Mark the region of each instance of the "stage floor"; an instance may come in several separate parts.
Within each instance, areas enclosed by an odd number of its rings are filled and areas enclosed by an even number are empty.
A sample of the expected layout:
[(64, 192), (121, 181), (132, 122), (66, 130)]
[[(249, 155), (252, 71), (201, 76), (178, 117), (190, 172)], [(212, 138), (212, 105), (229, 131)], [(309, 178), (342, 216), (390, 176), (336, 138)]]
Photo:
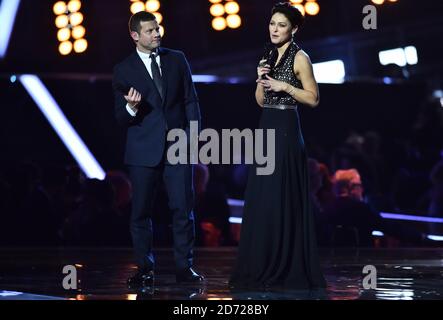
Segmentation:
[[(131, 249), (99, 248), (66, 248), (58, 249), (4, 248), (0, 250), (0, 300), (22, 299), (26, 300), (65, 299), (88, 300), (136, 300), (140, 299), (177, 300), (199, 299), (218, 300), (244, 299), (289, 300), (295, 299), (340, 300), (364, 299), (371, 300), (404, 300), (443, 299), (443, 249), (418, 249), (414, 248), (396, 249), (320, 249), (323, 268), (329, 287), (323, 291), (271, 291), (255, 292), (249, 291), (233, 292), (227, 287), (229, 274), (236, 254), (236, 248), (208, 248), (196, 249), (195, 269), (205, 275), (207, 281), (203, 286), (179, 285), (175, 284), (173, 258), (171, 249), (156, 249), (157, 266), (155, 286), (142, 292), (131, 290), (126, 287), (126, 280), (135, 270)], [(65, 265), (75, 265), (77, 272), (78, 288), (69, 290), (63, 289), (63, 280), (66, 275), (62, 271)], [(365, 265), (374, 265), (377, 271), (377, 289), (363, 289), (363, 269)]]

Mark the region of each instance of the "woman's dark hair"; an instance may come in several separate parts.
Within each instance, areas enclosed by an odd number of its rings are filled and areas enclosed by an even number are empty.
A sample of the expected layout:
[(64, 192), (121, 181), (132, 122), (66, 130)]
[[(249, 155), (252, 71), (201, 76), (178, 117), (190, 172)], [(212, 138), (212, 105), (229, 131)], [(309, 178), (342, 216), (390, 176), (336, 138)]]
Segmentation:
[(137, 13), (133, 15), (132, 15), (129, 21), (129, 28), (130, 32), (136, 31), (134, 32), (140, 33), (141, 27), (141, 22), (151, 21), (156, 20), (155, 15), (154, 16), (151, 12), (141, 11)]
[(290, 22), (293, 28), (298, 27), (299, 29), (302, 25), (304, 21), (304, 17), (300, 11), (295, 7), (288, 2), (281, 2), (276, 4), (275, 4), (273, 8), (272, 9), (272, 16), (276, 13), (280, 13), (286, 16), (286, 17)]

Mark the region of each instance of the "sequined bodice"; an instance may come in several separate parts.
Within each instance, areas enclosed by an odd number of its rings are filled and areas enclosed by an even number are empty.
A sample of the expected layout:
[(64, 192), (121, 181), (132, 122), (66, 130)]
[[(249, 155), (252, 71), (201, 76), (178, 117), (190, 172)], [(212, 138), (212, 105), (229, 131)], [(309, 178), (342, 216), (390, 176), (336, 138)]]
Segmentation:
[[(295, 42), (291, 42), (276, 66), (274, 66), (269, 74), (269, 76), (277, 80), (286, 82), (297, 88), (302, 88), (301, 80), (298, 80), (293, 70), (294, 61), (296, 53), (301, 49), (298, 46)], [(264, 96), (264, 104), (271, 105), (298, 105), (297, 101), (291, 96), (285, 92), (275, 92), (265, 91)]]

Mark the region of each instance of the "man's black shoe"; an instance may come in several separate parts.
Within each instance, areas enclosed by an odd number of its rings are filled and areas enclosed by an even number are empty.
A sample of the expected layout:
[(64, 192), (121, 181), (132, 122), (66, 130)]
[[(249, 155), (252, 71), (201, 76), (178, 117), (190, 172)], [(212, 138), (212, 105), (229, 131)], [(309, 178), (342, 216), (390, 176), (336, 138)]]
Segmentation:
[(187, 268), (189, 269), (182, 270), (176, 273), (176, 282), (179, 283), (200, 283), (204, 281), (204, 277), (196, 272), (191, 268)]
[(154, 282), (154, 271), (150, 270), (151, 271), (139, 271), (133, 276), (129, 278), (128, 277), (127, 283), (129, 288), (133, 288), (146, 287), (152, 286)]

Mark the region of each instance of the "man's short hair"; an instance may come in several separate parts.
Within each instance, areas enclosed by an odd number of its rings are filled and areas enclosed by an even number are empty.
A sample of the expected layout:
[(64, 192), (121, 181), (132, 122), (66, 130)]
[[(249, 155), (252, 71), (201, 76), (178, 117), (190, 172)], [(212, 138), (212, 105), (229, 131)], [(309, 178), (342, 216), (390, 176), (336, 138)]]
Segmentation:
[(152, 21), (156, 20), (156, 19), (155, 15), (149, 12), (143, 11), (141, 11), (131, 16), (130, 20), (129, 21), (129, 31), (131, 32), (135, 32), (140, 33), (141, 27), (141, 22)]

